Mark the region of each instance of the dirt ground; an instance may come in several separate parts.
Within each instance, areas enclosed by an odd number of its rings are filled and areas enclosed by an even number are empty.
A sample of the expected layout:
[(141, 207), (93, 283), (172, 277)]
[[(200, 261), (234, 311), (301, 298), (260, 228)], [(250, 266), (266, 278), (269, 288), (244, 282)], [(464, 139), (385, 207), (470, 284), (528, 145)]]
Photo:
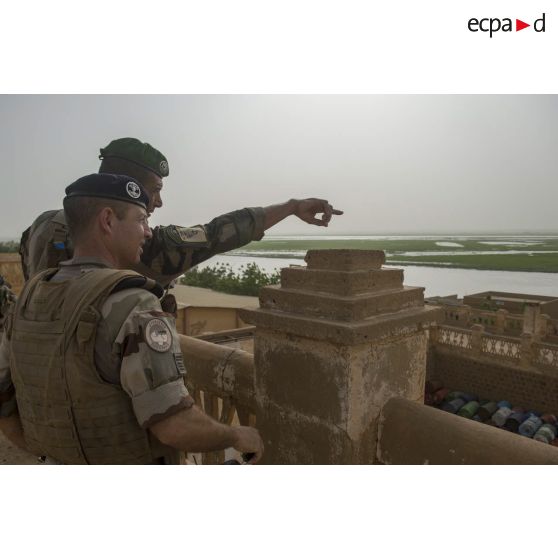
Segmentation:
[(30, 454), (18, 448), (8, 441), (6, 437), (0, 432), (0, 465), (11, 465), (34, 464), (38, 464), (37, 457)]

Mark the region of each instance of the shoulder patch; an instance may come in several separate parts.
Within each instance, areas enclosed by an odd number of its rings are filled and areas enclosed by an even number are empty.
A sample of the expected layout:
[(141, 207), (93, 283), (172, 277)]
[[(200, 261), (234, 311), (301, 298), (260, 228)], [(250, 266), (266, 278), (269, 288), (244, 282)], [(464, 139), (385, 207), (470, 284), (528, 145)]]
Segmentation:
[(172, 347), (172, 334), (167, 324), (162, 320), (157, 318), (153, 318), (145, 325), (145, 341), (150, 348), (158, 352), (166, 352)]
[(175, 230), (178, 237), (182, 243), (207, 243), (207, 236), (204, 229), (201, 227), (180, 227), (176, 226)]

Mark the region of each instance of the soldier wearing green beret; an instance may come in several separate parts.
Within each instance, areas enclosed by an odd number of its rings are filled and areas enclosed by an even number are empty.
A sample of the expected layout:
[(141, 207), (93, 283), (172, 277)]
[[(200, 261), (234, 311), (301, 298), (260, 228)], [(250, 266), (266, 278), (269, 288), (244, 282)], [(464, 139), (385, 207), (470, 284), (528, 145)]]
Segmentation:
[[(326, 200), (312, 199), (294, 200), (267, 207), (252, 207), (231, 212), (215, 218), (207, 224), (188, 227), (172, 225), (154, 228), (144, 248), (140, 261), (133, 269), (155, 280), (165, 287), (189, 269), (217, 254), (229, 251), (263, 237), (264, 231), (290, 215), (295, 215), (307, 223), (320, 226), (327, 226), (332, 216), (343, 214), (336, 210)], [(165, 156), (155, 148), (134, 138), (121, 138), (112, 141), (100, 151), (101, 165), (98, 172), (124, 174), (141, 182), (149, 197), (147, 208), (148, 214), (162, 206), (161, 193), (164, 178), (169, 175), (169, 164)], [(63, 210), (52, 210), (41, 214), (23, 234), (20, 249), (24, 274), (27, 279), (35, 273), (71, 258), (73, 251)]]
[(163, 312), (158, 298), (163, 289), (153, 280), (128, 270), (136, 265), (153, 234), (147, 223), (149, 195), (133, 177), (104, 173), (83, 177), (67, 188), (64, 201), (65, 217), (74, 249), (73, 257), (56, 268), (36, 273), (25, 285), (7, 324), (0, 348), (0, 429), (12, 442), (37, 455), (47, 456), (50, 462), (74, 464), (132, 464), (179, 463), (183, 461), (183, 452), (205, 452), (234, 447), (240, 452), (253, 454), (251, 462), (258, 462), (264, 446), (256, 429), (250, 427), (225, 425), (215, 421), (200, 410), (189, 395), (184, 382), (185, 368), (173, 318)]

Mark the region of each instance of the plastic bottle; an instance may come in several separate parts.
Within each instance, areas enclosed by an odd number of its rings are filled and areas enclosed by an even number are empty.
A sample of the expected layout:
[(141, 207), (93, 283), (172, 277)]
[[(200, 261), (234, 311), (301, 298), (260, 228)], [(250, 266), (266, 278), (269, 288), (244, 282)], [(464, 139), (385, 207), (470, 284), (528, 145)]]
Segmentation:
[(512, 409), (512, 413), (507, 419), (503, 427), (504, 429), (514, 433), (518, 433), (519, 426), (527, 417), (523, 409), (515, 407), (517, 408)]
[(541, 426), (532, 438), (536, 440), (545, 443), (549, 444), (555, 439), (557, 434), (557, 427), (551, 424), (547, 423)]
[(484, 422), (490, 419), (490, 418), (498, 409), (497, 403), (493, 401), (490, 401), (482, 405), (481, 405), (477, 411), (477, 415), (480, 422)]
[(465, 405), (465, 401), (462, 399), (458, 398), (450, 401), (445, 402), (442, 406), (442, 410), (455, 414), (459, 411), (459, 409)]
[(518, 431), (521, 435), (532, 438), (536, 432), (542, 425), (542, 420), (534, 414), (530, 413), (529, 417), (519, 426)]
[(450, 401), (456, 399), (463, 399), (466, 403), (478, 399), (476, 395), (467, 392), (459, 391), (453, 391), (448, 394), (446, 398), (446, 401)]
[(435, 405), (439, 405), (443, 403), (449, 393), (449, 389), (447, 388), (441, 388), (435, 392), (433, 397)]
[(476, 413), (480, 405), (478, 401), (470, 401), (460, 408), (457, 414), (460, 416), (471, 419)]
[(499, 427), (503, 427), (507, 420), (512, 413), (511, 407), (503, 406), (496, 411), (492, 417), (492, 421)]
[(546, 413), (540, 417), (544, 424), (545, 423), (556, 425), (557, 421), (557, 417), (554, 414)]

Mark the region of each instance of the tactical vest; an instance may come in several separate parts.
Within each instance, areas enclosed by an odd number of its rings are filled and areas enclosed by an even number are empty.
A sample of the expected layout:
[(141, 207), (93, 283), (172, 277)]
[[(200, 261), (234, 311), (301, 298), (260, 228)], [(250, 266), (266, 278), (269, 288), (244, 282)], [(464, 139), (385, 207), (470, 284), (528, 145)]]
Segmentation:
[(95, 368), (94, 355), (96, 332), (102, 306), (115, 287), (125, 279), (141, 277), (134, 272), (109, 269), (97, 269), (84, 273), (80, 278), (59, 282), (48, 282), (57, 270), (50, 269), (38, 274), (26, 284), (17, 304), (10, 329), (11, 357), (11, 373), (16, 392), (17, 403), (26, 441), (30, 451), (38, 455), (46, 455), (62, 463), (75, 464), (123, 464), (180, 463), (180, 453), (165, 446), (139, 426), (133, 410), (131, 400), (122, 387), (103, 380)]
[(29, 228), (24, 231), (20, 240), (20, 254), (23, 273), (26, 281), (37, 272), (56, 267), (62, 262), (72, 258), (73, 250), (65, 217), (64, 209), (47, 211), (40, 215)]

